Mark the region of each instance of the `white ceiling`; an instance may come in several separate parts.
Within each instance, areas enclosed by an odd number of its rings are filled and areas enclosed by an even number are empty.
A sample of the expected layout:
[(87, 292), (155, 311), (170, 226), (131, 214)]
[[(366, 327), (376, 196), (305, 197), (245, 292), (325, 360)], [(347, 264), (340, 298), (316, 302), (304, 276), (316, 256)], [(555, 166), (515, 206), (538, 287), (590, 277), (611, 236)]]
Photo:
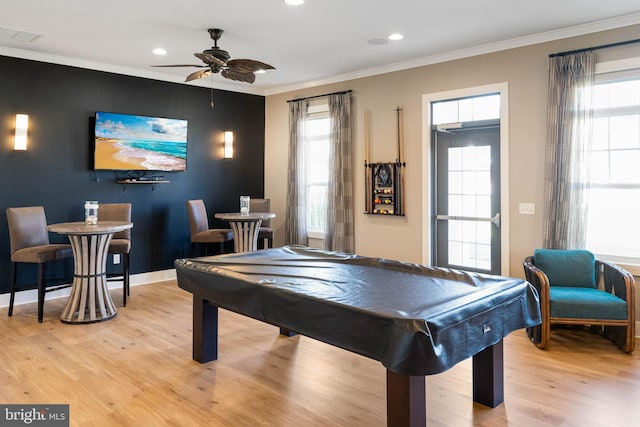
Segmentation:
[[(190, 83), (208, 87), (265, 95), (423, 65), (488, 52), (640, 23), (640, 2), (636, 0), (444, 0), (307, 0), (306, 4), (296, 8), (284, 5), (282, 0), (60, 0), (0, 0), (0, 55), (12, 56), (176, 82), (197, 68), (151, 68), (153, 64), (201, 64), (192, 54), (213, 46), (206, 28), (220, 28), (225, 31), (218, 45), (237, 59), (244, 58), (259, 60), (273, 65), (276, 69), (258, 76), (254, 85), (226, 80), (218, 74)], [(404, 40), (379, 44), (369, 42), (383, 40), (391, 31), (404, 33)], [(153, 55), (152, 49), (162, 47), (169, 52), (164, 58)], [(29, 33), (40, 35), (33, 42), (20, 40)]]

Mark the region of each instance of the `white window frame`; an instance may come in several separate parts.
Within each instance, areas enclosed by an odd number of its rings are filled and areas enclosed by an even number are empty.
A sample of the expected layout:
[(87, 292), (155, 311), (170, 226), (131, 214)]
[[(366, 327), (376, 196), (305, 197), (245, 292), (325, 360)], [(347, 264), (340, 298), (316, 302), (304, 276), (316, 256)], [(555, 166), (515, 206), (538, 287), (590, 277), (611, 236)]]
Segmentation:
[[(329, 107), (326, 99), (319, 100), (310, 102), (307, 108), (304, 120), (325, 119), (329, 119)], [(327, 230), (311, 226), (309, 215), (306, 219), (307, 223), (307, 237), (312, 239), (325, 240), (326, 231)], [(309, 144), (322, 138), (315, 137), (311, 140), (307, 139), (307, 134), (304, 138), (304, 143)], [(307, 200), (307, 216), (310, 211), (309, 206), (309, 200)], [(325, 186), (328, 193), (328, 174)], [(330, 137), (330, 128), (326, 135), (327, 139)], [(307, 187), (312, 183), (307, 181), (306, 183)], [(317, 182), (313, 185), (321, 185), (321, 182)], [(308, 170), (308, 163), (305, 169)]]
[[(640, 57), (635, 57), (618, 60), (602, 62), (596, 64), (596, 76), (600, 76), (606, 74), (613, 73), (634, 72), (640, 79)], [(629, 271), (633, 275), (640, 275), (640, 259), (595, 253), (599, 258), (608, 261), (613, 262)], [(598, 187), (602, 188), (608, 186), (605, 184), (598, 184)], [(596, 77), (596, 84), (604, 82)], [(615, 183), (610, 185), (616, 187)], [(599, 115), (597, 111), (595, 115)]]

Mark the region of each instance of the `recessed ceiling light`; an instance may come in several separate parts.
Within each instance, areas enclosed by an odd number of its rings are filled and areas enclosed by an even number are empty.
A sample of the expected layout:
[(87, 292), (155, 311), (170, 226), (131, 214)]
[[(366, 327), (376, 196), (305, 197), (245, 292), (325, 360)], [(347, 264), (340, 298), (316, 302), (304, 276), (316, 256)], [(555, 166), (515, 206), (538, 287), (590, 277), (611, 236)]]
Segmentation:
[(392, 41), (402, 40), (404, 37), (402, 34), (398, 33), (391, 33), (387, 38)]
[(305, 0), (284, 0), (284, 3), (291, 6), (297, 6), (301, 5), (305, 3)]
[(262, 74), (266, 73), (266, 70), (262, 69), (260, 69), (254, 72), (257, 74)]
[(165, 49), (161, 48), (156, 48), (154, 49), (153, 50), (153, 54), (158, 55), (166, 55), (167, 53), (167, 51)]

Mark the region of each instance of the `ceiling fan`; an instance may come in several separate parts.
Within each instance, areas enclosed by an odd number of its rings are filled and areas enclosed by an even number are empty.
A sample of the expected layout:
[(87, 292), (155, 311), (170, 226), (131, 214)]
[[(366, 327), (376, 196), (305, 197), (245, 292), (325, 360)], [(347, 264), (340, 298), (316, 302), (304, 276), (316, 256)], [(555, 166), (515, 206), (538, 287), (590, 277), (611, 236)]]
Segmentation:
[(192, 73), (187, 76), (185, 81), (191, 81), (205, 77), (213, 73), (219, 73), (225, 78), (232, 80), (250, 83), (254, 83), (255, 79), (255, 72), (270, 69), (275, 69), (275, 67), (257, 60), (247, 59), (231, 59), (228, 52), (218, 47), (217, 43), (223, 33), (222, 29), (213, 28), (207, 30), (214, 41), (214, 46), (200, 53), (193, 53), (196, 57), (203, 61), (204, 65), (183, 64), (171, 65), (157, 65), (153, 67), (191, 67), (206, 68)]

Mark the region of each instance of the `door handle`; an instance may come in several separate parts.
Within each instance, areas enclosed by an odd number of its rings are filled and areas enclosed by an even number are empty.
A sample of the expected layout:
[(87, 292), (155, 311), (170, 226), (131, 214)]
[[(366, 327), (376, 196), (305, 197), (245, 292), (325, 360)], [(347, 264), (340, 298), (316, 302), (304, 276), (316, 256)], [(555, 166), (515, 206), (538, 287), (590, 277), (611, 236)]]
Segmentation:
[(447, 220), (468, 221), (491, 222), (497, 227), (500, 228), (500, 213), (496, 213), (494, 216), (489, 218), (485, 217), (475, 217), (461, 216), (441, 215), (437, 215), (436, 218), (438, 220)]
[(500, 223), (501, 219), (500, 213), (496, 213), (491, 219), (491, 221), (496, 227), (500, 228), (501, 222)]

